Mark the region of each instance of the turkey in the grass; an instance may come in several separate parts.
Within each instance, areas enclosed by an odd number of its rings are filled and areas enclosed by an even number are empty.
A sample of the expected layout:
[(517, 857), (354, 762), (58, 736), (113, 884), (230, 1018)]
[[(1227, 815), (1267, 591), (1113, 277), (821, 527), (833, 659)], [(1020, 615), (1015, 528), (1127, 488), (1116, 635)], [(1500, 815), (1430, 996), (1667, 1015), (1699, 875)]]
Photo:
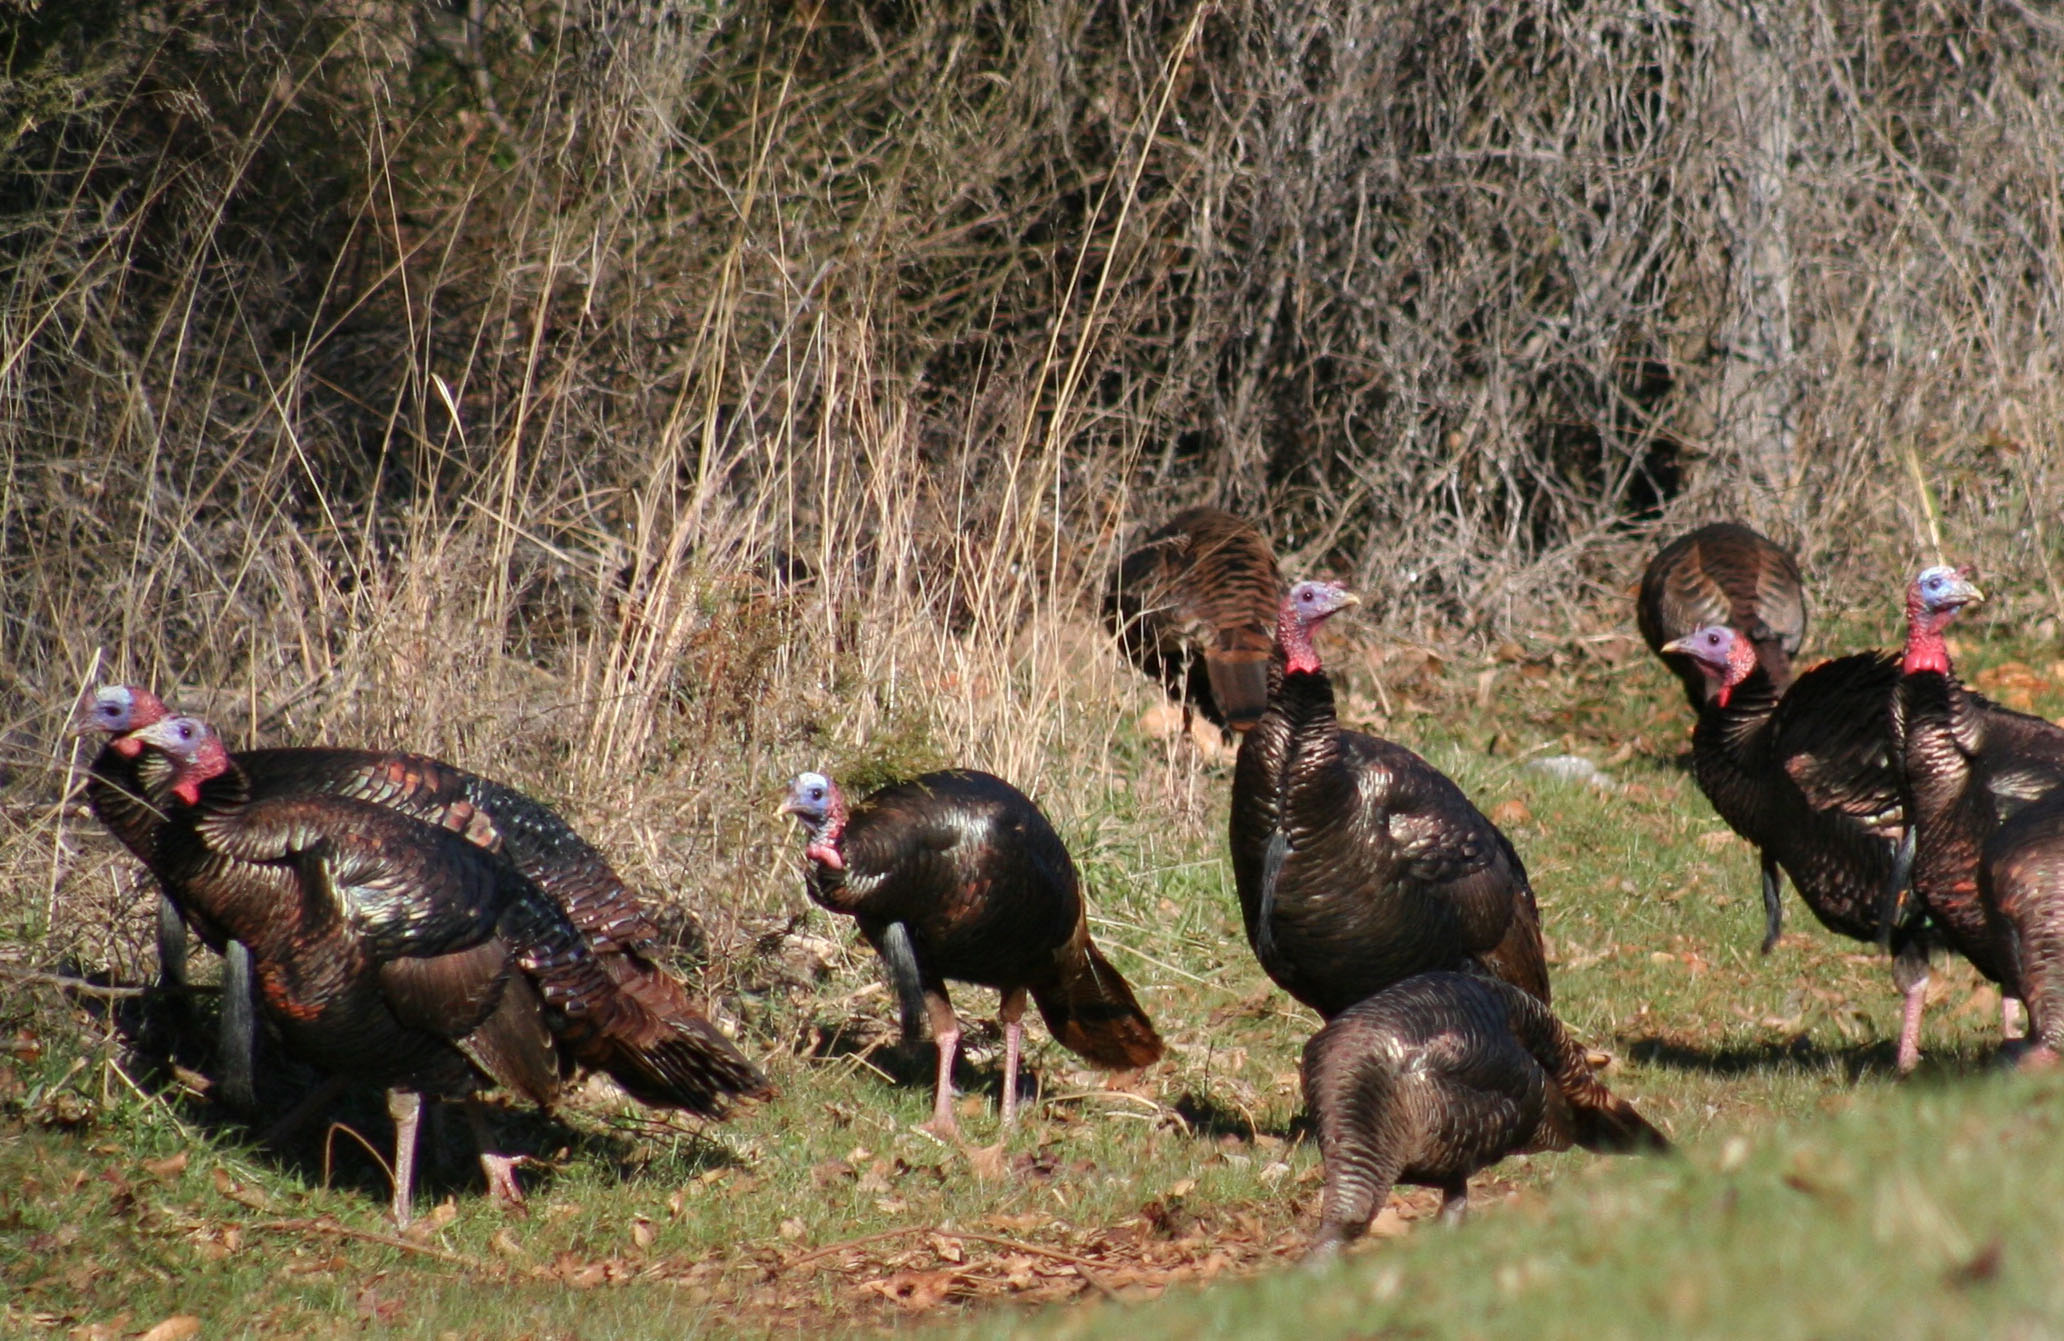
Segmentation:
[[(458, 833), (481, 848), (500, 852), (566, 913), (615, 981), (651, 1009), (726, 1047), (686, 989), (659, 964), (667, 936), (606, 858), (551, 807), (513, 788), (419, 753), (333, 747), (280, 747), (237, 752), (235, 760), (260, 794), (319, 793), (364, 801)], [(109, 686), (80, 708), (80, 729), (108, 732), (112, 739), (95, 762), (88, 792), (97, 815), (145, 862), (161, 814), (144, 795), (169, 768), (163, 757), (122, 734), (166, 716), (158, 696), (138, 686)], [(238, 1076), (248, 1076), (250, 1041), (235, 1046), (231, 1008), (248, 998), (248, 987), (239, 988), (242, 954), (232, 942), (224, 982), (226, 1090), (238, 1091)], [(739, 1093), (752, 1094), (765, 1081), (733, 1048), (727, 1063)], [(161, 957), (175, 946), (183, 961), (184, 935), (178, 921), (160, 918)], [(220, 934), (205, 926), (197, 928), (212, 947), (222, 948)], [(693, 940), (701, 933), (689, 918)]]
[(1001, 1115), (1006, 1125), (1015, 1119), (1022, 1016), (1028, 995), (1057, 1041), (1093, 1065), (1107, 1070), (1142, 1067), (1160, 1058), (1163, 1044), (1123, 978), (1091, 941), (1078, 873), (1064, 845), (1038, 807), (1019, 790), (993, 775), (973, 770), (944, 770), (888, 786), (849, 806), (835, 782), (810, 771), (792, 780), (783, 808), (804, 826), (807, 887), (813, 900), (830, 911), (854, 917), (863, 936), (880, 956), (900, 1005), (905, 1040), (915, 1040), (928, 1023), (938, 1054), (932, 1128), (953, 1131), (951, 1072), (961, 1033), (945, 985), (948, 979), (999, 989), (1005, 1046)]
[(1445, 774), (1402, 745), (1339, 727), (1331, 684), (1312, 642), (1314, 629), (1357, 599), (1335, 583), (1297, 583), (1281, 602), (1268, 708), (1243, 741), (1235, 768), (1230, 823), (1231, 858), (1247, 934), (1266, 972), (1289, 993), (1327, 1018), (1415, 973), (1478, 964), (1547, 1003), (1550, 992), (1537, 907), (1522, 861), (1505, 836)]
[[(198, 719), (170, 716), (133, 736), (170, 762), (169, 773), (150, 795), (166, 816), (153, 838), (153, 868), (176, 897), (251, 950), (261, 1008), (291, 1051), (333, 1074), (387, 1087), (396, 1124), (394, 1215), (407, 1221), (421, 1097), (467, 1097), (495, 1083), (543, 1106), (554, 1101), (562, 1076), (578, 1065), (605, 1071), (639, 1102), (717, 1116), (734, 1096), (766, 1094), (765, 1081), (707, 1021), (651, 1008), (646, 994), (617, 980), (563, 909), (505, 858), (456, 831), (356, 797), (259, 785)], [(517, 1200), (512, 1161), (494, 1152), (470, 1104), (482, 1142), (481, 1164), (493, 1192)]]
[[(160, 696), (136, 684), (103, 686), (79, 701), (71, 722), (74, 736), (102, 735), (107, 739), (87, 768), (86, 796), (93, 813), (133, 854), (149, 866), (162, 813), (147, 797), (148, 777), (166, 772), (160, 756), (151, 755), (131, 734), (171, 715)], [(252, 1005), (249, 953), (192, 909), (183, 907), (161, 880), (154, 924), (160, 989), (182, 1003), (190, 987), (187, 939), (188, 925), (225, 961), (220, 985), (216, 1061), (218, 1091), (233, 1108), (249, 1113), (256, 1108), (255, 1065), (257, 1034)]]
[(1710, 699), (1716, 688), (1691, 660), (1668, 645), (1708, 625), (1728, 625), (1747, 638), (1778, 692), (1787, 686), (1808, 625), (1806, 603), (1798, 566), (1790, 552), (1757, 532), (1736, 522), (1708, 524), (1680, 537), (1659, 551), (1644, 571), (1636, 606), (1637, 622), (1646, 643), (1680, 680), (1694, 709)]
[[(1905, 603), (1908, 631), (1890, 723), (1902, 762), (1906, 804), (1914, 832), (1913, 890), (1948, 943), (2002, 988), (2004, 1001), (2021, 995), (2011, 926), (1989, 902), (1984, 880), (1988, 845), (2001, 827), (2064, 786), (2064, 730), (2043, 719), (2007, 709), (1964, 687), (1953, 672), (1945, 636), (1946, 627), (1964, 607), (1985, 599), (1970, 571), (1939, 564), (1921, 571), (1908, 587)], [(2015, 908), (2031, 907), (2028, 885), (2018, 884)], [(2033, 841), (2033, 831), (2024, 831), (2021, 842)]]
[(1902, 768), (1889, 716), (1900, 677), (1898, 658), (1878, 651), (1854, 654), (1812, 667), (1780, 694), (1748, 639), (1729, 626), (1712, 625), (1675, 640), (1669, 650), (1689, 657), (1713, 681), (1714, 691), (1701, 706), (1693, 740), (1693, 775), (1723, 821), (1758, 850), (1762, 868), (1766, 953), (1775, 945), (1782, 923), (1780, 872), (1789, 875), (1801, 898), (1829, 931), (1891, 948), (1895, 982), (1905, 998), (1896, 1062), (1903, 1073), (1916, 1064), (1932, 937), (1920, 901), (1905, 899), (1913, 847), (1902, 791)]
[(1468, 1177), (1511, 1154), (1580, 1146), (1600, 1153), (1667, 1150), (1668, 1141), (1627, 1102), (1595, 1080), (1584, 1048), (1540, 1001), (1510, 984), (1477, 973), (1429, 972), (1406, 979), (1337, 1014), (1310, 1040), (1304, 1052), (1302, 1075), (1307, 1105), (1317, 1131), (1325, 1177), (1320, 1226), (1311, 1251), (1320, 1258), (1362, 1235), (1398, 1181), (1435, 1186), (1444, 1192), (1443, 1216), (1457, 1218), (1466, 1206)]
[(1184, 705), (1185, 717), (1193, 706), (1222, 728), (1246, 731), (1265, 708), (1273, 622), (1280, 582), (1270, 542), (1252, 522), (1221, 509), (1200, 507), (1180, 511), (1146, 536), (1122, 560), (1105, 596), (1105, 614), (1127, 655)]

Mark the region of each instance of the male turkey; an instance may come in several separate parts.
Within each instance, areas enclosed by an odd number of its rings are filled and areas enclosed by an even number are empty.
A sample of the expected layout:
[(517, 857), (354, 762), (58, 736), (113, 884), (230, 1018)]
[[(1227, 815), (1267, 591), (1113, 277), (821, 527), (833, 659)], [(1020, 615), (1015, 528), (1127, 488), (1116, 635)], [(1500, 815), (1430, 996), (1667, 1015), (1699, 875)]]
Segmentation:
[(1665, 646), (1707, 625), (1725, 624), (1748, 638), (1777, 691), (1782, 692), (1791, 679), (1792, 659), (1798, 654), (1808, 621), (1801, 577), (1791, 553), (1746, 525), (1722, 522), (1700, 527), (1665, 546), (1645, 569), (1637, 602), (1637, 621), (1644, 640), (1680, 680), (1695, 711), (1716, 689), (1694, 664)]
[[(465, 1097), (496, 1082), (543, 1106), (552, 1103), (562, 1074), (576, 1064), (606, 1071), (638, 1101), (717, 1117), (734, 1095), (764, 1096), (766, 1082), (705, 1019), (654, 1004), (655, 994), (615, 978), (562, 908), (505, 859), (458, 832), (357, 797), (260, 785), (198, 719), (170, 717), (134, 733), (134, 739), (170, 760), (170, 774), (151, 796), (166, 816), (154, 839), (153, 867), (182, 903), (250, 949), (263, 1009), (290, 1049), (334, 1074), (386, 1086), (396, 1124), (394, 1215), (408, 1219), (416, 1131), (422, 1095)], [(481, 1165), (495, 1194), (520, 1201), (510, 1160), (488, 1150), (483, 1134)]]
[[(148, 689), (127, 685), (103, 687), (80, 702), (73, 718), (73, 735), (103, 734), (108, 738), (88, 768), (86, 795), (94, 814), (139, 859), (150, 865), (162, 812), (147, 799), (145, 773), (153, 770), (152, 757), (128, 734), (170, 716), (162, 700)], [(181, 904), (160, 880), (155, 933), (161, 989), (178, 996), (188, 990), (187, 929), (189, 922), (209, 947), (225, 957), (219, 1000), (218, 1065), (220, 1093), (231, 1106), (247, 1112), (255, 1108), (255, 1031), (248, 951)]]
[[(705, 1017), (683, 986), (656, 964), (663, 933), (607, 859), (554, 810), (520, 791), (421, 754), (331, 747), (283, 747), (240, 752), (235, 759), (261, 794), (320, 793), (366, 801), (457, 833), (487, 850), (500, 852), (565, 912), (616, 981), (658, 1013), (695, 1023)], [(144, 796), (169, 768), (163, 757), (117, 735), (94, 765), (88, 792), (96, 813), (146, 864), (160, 813)], [(250, 1092), (250, 1012), (231, 1013), (248, 998), (248, 966), (242, 950), (233, 943), (225, 949), (223, 1061), (226, 1093), (233, 1099)], [(81, 710), (82, 730), (129, 731), (168, 715), (157, 695), (136, 686), (105, 687)], [(183, 962), (185, 939), (176, 915), (168, 922), (164, 909), (177, 907), (169, 897), (160, 905), (160, 963)], [(763, 1083), (733, 1048), (727, 1060), (740, 1084)], [(212, 947), (222, 949), (220, 934), (198, 924), (196, 929)]]
[(1147, 536), (1122, 559), (1105, 599), (1105, 615), (1127, 655), (1184, 705), (1186, 727), (1192, 705), (1223, 729), (1245, 731), (1265, 709), (1272, 626), (1281, 585), (1268, 539), (1251, 522), (1224, 510), (1199, 507), (1180, 511)]
[(1913, 850), (1901, 793), (1902, 778), (1887, 715), (1900, 677), (1897, 658), (1878, 652), (1859, 653), (1817, 666), (1795, 680), (1781, 697), (1749, 639), (1726, 625), (1713, 625), (1666, 644), (1666, 650), (1689, 657), (1713, 681), (1714, 691), (1701, 708), (1693, 739), (1693, 775), (1723, 821), (1760, 851), (1766, 927), (1762, 950), (1768, 954), (1782, 929), (1780, 867), (1824, 926), (1842, 936), (1889, 945), (1904, 1006), (1897, 1058), (1902, 1074), (1917, 1064), (1919, 1030), (1928, 982), (1928, 940), (1923, 909), (1902, 901)]
[(1444, 1192), (1443, 1217), (1458, 1218), (1466, 1206), (1468, 1177), (1511, 1154), (1582, 1146), (1601, 1153), (1668, 1149), (1668, 1141), (1631, 1106), (1594, 1080), (1584, 1048), (1540, 1001), (1510, 984), (1471, 973), (1429, 972), (1403, 980), (1336, 1015), (1306, 1044), (1303, 1060), (1303, 1092), (1317, 1129), (1325, 1177), (1321, 1221), (1311, 1253), (1330, 1256), (1342, 1242), (1360, 1238), (1398, 1181), (1438, 1187)]
[(806, 829), (807, 886), (812, 899), (830, 911), (855, 917), (862, 934), (879, 954), (899, 999), (905, 1041), (916, 1041), (928, 1021), (939, 1054), (932, 1130), (953, 1132), (951, 1071), (961, 1033), (944, 985), (949, 978), (999, 989), (1006, 1050), (1000, 1115), (1006, 1126), (1015, 1120), (1022, 1015), (1028, 993), (1057, 1041), (1096, 1067), (1130, 1070), (1158, 1060), (1163, 1044), (1123, 978), (1091, 942), (1076, 869), (1057, 833), (1031, 799), (999, 778), (975, 770), (946, 770), (882, 788), (849, 808), (838, 786), (822, 774), (807, 771), (792, 780), (784, 806)]
[(1968, 571), (1939, 565), (1923, 570), (1909, 587), (1906, 599), (1908, 635), (1891, 718), (1893, 735), (1901, 751), (1907, 808), (1915, 831), (1913, 888), (1949, 943), (2011, 998), (2020, 996), (2013, 949), (1986, 900), (1982, 881), (1986, 847), (2001, 824), (2064, 784), (2064, 731), (2043, 719), (2011, 711), (1964, 688), (1952, 671), (1943, 630), (1964, 606), (1984, 599)]
[(1550, 992), (1535, 899), (1517, 851), (1451, 780), (1418, 755), (1394, 743), (1338, 727), (1332, 688), (1312, 644), (1313, 629), (1356, 598), (1335, 584), (1306, 581), (1293, 587), (1280, 606), (1268, 709), (1243, 741), (1234, 775), (1230, 823), (1232, 864), (1248, 937), (1268, 975), (1288, 992), (1327, 1018), (1413, 974), (1477, 963), (1547, 1003)]

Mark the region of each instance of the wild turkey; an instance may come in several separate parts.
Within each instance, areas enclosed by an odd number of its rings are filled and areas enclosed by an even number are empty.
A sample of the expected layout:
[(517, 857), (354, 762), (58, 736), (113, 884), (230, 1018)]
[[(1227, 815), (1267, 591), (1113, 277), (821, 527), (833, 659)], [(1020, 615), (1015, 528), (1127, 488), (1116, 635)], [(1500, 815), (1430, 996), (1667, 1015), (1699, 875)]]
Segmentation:
[[(86, 791), (92, 812), (137, 857), (149, 866), (162, 813), (146, 799), (144, 773), (152, 767), (151, 758), (129, 733), (162, 720), (170, 714), (161, 699), (146, 688), (124, 685), (103, 687), (80, 702), (73, 719), (74, 735), (102, 734), (108, 738), (89, 766)], [(219, 1092), (232, 1107), (248, 1112), (255, 1108), (256, 1019), (252, 1008), (249, 952), (179, 903), (160, 880), (155, 935), (161, 988), (180, 999), (190, 986), (187, 955), (187, 929), (190, 922), (206, 944), (225, 958), (219, 1001), (217, 1057)]]
[(784, 806), (806, 829), (807, 886), (812, 900), (833, 912), (855, 917), (862, 935), (880, 956), (899, 1000), (905, 1041), (918, 1040), (927, 1020), (938, 1048), (933, 1131), (953, 1132), (951, 1071), (961, 1033), (944, 985), (949, 978), (999, 989), (1006, 1050), (1000, 1117), (1007, 1126), (1015, 1120), (1022, 1014), (1028, 992), (1057, 1041), (1095, 1066), (1112, 1069), (1140, 1068), (1160, 1058), (1163, 1044), (1123, 978), (1091, 942), (1076, 870), (1059, 837), (1036, 805), (1007, 782), (977, 770), (946, 770), (882, 788), (849, 809), (837, 785), (820, 773), (806, 772), (792, 780)]
[(1251, 522), (1216, 508), (1192, 508), (1175, 514), (1123, 558), (1106, 597), (1105, 615), (1126, 654), (1184, 705), (1186, 726), (1193, 705), (1223, 729), (1245, 731), (1266, 706), (1272, 625), (1281, 587), (1270, 543)]
[[(259, 786), (198, 719), (170, 717), (136, 732), (133, 738), (169, 759), (172, 771), (152, 797), (167, 816), (154, 839), (153, 868), (184, 905), (250, 948), (263, 1009), (290, 1049), (334, 1074), (387, 1086), (397, 1127), (394, 1214), (407, 1222), (421, 1095), (469, 1097), (485, 1084), (498, 1083), (543, 1106), (552, 1103), (562, 1074), (578, 1065), (604, 1070), (640, 1102), (718, 1117), (733, 1095), (765, 1096), (766, 1082), (704, 1018), (655, 1007), (655, 993), (617, 980), (561, 908), (506, 859), (457, 832), (357, 797)], [(483, 1134), (481, 1163), (493, 1192), (520, 1201), (510, 1161), (488, 1149)]]
[(1682, 682), (1692, 707), (1697, 710), (1716, 689), (1694, 664), (1665, 646), (1707, 625), (1725, 624), (1748, 637), (1777, 691), (1782, 692), (1792, 677), (1792, 659), (1798, 654), (1807, 627), (1807, 608), (1800, 575), (1791, 553), (1745, 525), (1723, 522), (1700, 527), (1665, 546), (1645, 568), (1637, 603), (1637, 621), (1644, 640)]
[(2064, 731), (2042, 719), (2008, 710), (1961, 686), (1951, 668), (1943, 630), (1964, 606), (1984, 599), (1968, 571), (1937, 565), (1919, 573), (1906, 596), (1908, 635), (1891, 720), (1903, 762), (1906, 802), (1915, 832), (1913, 888), (1949, 944), (2012, 997), (2020, 996), (2012, 946), (2001, 935), (1997, 914), (1987, 908), (1983, 885), (1984, 849), (2001, 824), (2064, 784)]
[(1248, 937), (1264, 969), (1285, 991), (1329, 1018), (1408, 976), (1477, 963), (1547, 1003), (1550, 993), (1535, 899), (1520, 858), (1505, 837), (1444, 774), (1403, 746), (1338, 727), (1331, 684), (1311, 643), (1312, 629), (1356, 598), (1335, 584), (1306, 581), (1293, 586), (1281, 605), (1268, 709), (1242, 742), (1234, 774), (1230, 827), (1232, 864)]
[[(655, 963), (666, 936), (609, 862), (554, 810), (522, 792), (423, 755), (395, 751), (285, 747), (240, 752), (235, 758), (260, 793), (321, 793), (363, 800), (454, 831), (489, 851), (499, 851), (565, 911), (619, 985), (642, 995), (656, 1013), (701, 1020), (702, 1013), (680, 984)], [(134, 743), (116, 739), (116, 760), (127, 768), (103, 777), (100, 760), (88, 790), (97, 814), (144, 860), (159, 816), (142, 794), (167, 769), (162, 756), (126, 750)], [(146, 689), (123, 686), (101, 690), (88, 723), (104, 731), (125, 715), (154, 721), (165, 715), (164, 704)], [(173, 922), (174, 940), (183, 953), (184, 939)], [(231, 980), (225, 977), (225, 1000), (231, 1000)], [(233, 968), (241, 953), (230, 946)]]
[(1928, 981), (1929, 940), (1922, 908), (1902, 902), (1913, 854), (1888, 712), (1901, 675), (1896, 657), (1871, 651), (1818, 665), (1795, 680), (1781, 698), (1750, 640), (1726, 625), (1713, 625), (1666, 644), (1668, 651), (1688, 657), (1711, 678), (1716, 689), (1701, 708), (1693, 739), (1693, 775), (1723, 820), (1760, 852), (1766, 928), (1761, 950), (1768, 954), (1782, 929), (1780, 867), (1822, 924), (1839, 935), (1889, 945), (1904, 1006), (1897, 1058), (1902, 1074), (1917, 1064), (1919, 1031)]
[(1439, 1187), (1444, 1193), (1443, 1217), (1458, 1218), (1466, 1206), (1468, 1177), (1511, 1154), (1582, 1146), (1598, 1152), (1666, 1151), (1669, 1142), (1631, 1106), (1594, 1080), (1584, 1049), (1540, 1001), (1510, 984), (1473, 974), (1438, 971), (1412, 976), (1335, 1015), (1307, 1044), (1303, 1058), (1303, 1091), (1317, 1129), (1325, 1176), (1321, 1221), (1311, 1252), (1318, 1258), (1361, 1236), (1398, 1181)]

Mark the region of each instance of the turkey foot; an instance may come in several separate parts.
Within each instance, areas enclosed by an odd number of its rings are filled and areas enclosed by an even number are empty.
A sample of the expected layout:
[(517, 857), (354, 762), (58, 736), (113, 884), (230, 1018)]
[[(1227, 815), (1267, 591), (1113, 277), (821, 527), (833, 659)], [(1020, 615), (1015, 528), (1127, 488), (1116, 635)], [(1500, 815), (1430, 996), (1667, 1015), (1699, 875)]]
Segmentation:
[(513, 1173), (523, 1157), (505, 1155), (498, 1152), (483, 1109), (476, 1098), (469, 1098), (466, 1105), (468, 1118), (479, 1153), (479, 1161), (491, 1196), (495, 1201), (519, 1212), (525, 1210), (526, 1202)]

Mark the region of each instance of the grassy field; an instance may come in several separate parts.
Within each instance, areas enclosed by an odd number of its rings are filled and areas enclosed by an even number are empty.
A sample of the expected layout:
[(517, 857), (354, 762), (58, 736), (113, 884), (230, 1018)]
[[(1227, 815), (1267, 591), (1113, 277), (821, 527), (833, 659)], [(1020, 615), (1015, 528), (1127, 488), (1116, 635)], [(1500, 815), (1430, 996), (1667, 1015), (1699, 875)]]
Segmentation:
[[(1244, 943), (1221, 846), (1229, 765), (1155, 735), (1151, 694), (1132, 685), (1094, 776), (1023, 778), (1053, 806), (1094, 891), (1095, 930), (1171, 1041), (1169, 1060), (1117, 1086), (1079, 1071), (1033, 1028), (1040, 1099), (1014, 1133), (995, 1130), (995, 1035), (963, 1078), (963, 1146), (925, 1135), (927, 1060), (895, 1055), (889, 1002), (847, 927), (805, 907), (791, 836), (767, 819), (759, 912), (705, 908), (719, 951), (708, 978), (781, 1089), (779, 1099), (715, 1128), (657, 1121), (591, 1085), (555, 1117), (505, 1115), (532, 1165), (528, 1216), (509, 1215), (480, 1196), (459, 1123), (437, 1147), (415, 1228), (397, 1236), (383, 1218), (385, 1175), (348, 1131), (309, 1132), (283, 1150), (261, 1149), (169, 1066), (136, 998), (87, 996), (36, 977), (89, 972), (118, 986), (147, 978), (143, 889), (88, 825), (72, 839), (102, 859), (100, 901), (68, 892), (59, 917), (102, 926), (40, 926), (40, 907), (9, 906), (0, 993), (1, 1273), (9, 1335), (276, 1334), (518, 1335), (811, 1334), (958, 1318), (993, 1335), (996, 1309), (1072, 1304), (1032, 1319), (1050, 1334), (1343, 1335), (1396, 1327), (1434, 1334), (1723, 1332), (1936, 1334), (1972, 1326), (2039, 1331), (2060, 1300), (2054, 1081), (1993, 1075), (1998, 997), (1960, 964), (1937, 971), (1920, 1075), (1902, 1086), (1890, 1074), (1897, 995), (1869, 947), (1834, 940), (1793, 902), (1784, 941), (1762, 958), (1752, 855), (1720, 826), (1680, 765), (1688, 714), (1633, 639), (1612, 635), (1458, 659), (1411, 647), (1349, 648), (1349, 714), (1422, 748), (1498, 818), (1527, 860), (1543, 905), (1560, 1014), (1614, 1059), (1608, 1079), (1680, 1142), (1682, 1158), (1630, 1162), (1566, 1154), (1512, 1160), (1478, 1181), (1474, 1218), (1457, 1232), (1426, 1225), (1434, 1195), (1404, 1189), (1363, 1249), (1318, 1287), (1292, 1267), (1315, 1216), (1320, 1169), (1299, 1128), (1296, 1058), (1315, 1021), (1267, 984)], [(1964, 658), (2000, 694), (2056, 712), (2058, 672), (2026, 647), (1972, 637)], [(377, 1150), (389, 1140), (376, 1098), (360, 1097), (338, 1115)], [(1535, 764), (1561, 753), (1588, 758), (1604, 777), (1570, 782)], [(985, 1020), (992, 994), (967, 989), (962, 1015)]]

